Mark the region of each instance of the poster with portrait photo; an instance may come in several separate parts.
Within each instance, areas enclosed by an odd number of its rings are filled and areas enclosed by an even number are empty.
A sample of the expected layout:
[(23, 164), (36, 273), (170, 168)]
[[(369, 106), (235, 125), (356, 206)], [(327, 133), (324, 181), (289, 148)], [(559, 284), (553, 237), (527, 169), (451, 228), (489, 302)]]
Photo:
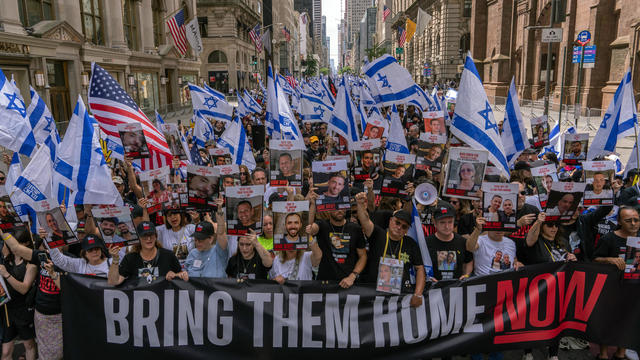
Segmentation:
[(187, 165), (187, 188), (188, 196), (187, 201), (189, 210), (206, 210), (216, 208), (216, 202), (219, 192), (219, 178), (220, 176), (218, 167), (211, 167), (192, 165)]
[(188, 192), (186, 183), (171, 183), (167, 185), (167, 189), (168, 193), (167, 200), (163, 204), (163, 210), (179, 210), (188, 208)]
[(21, 220), (14, 207), (9, 196), (6, 192), (5, 186), (0, 186), (0, 229), (4, 232), (12, 234), (14, 237), (18, 238), (27, 228), (26, 224)]
[(554, 182), (551, 187), (551, 191), (549, 195), (545, 210), (547, 222), (560, 221), (566, 221), (571, 219), (581, 201), (585, 188), (585, 183), (579, 182)]
[(226, 165), (230, 165), (232, 161), (231, 154), (227, 148), (210, 148), (209, 151), (210, 159), (210, 163), (215, 166)]
[(354, 183), (361, 184), (368, 179), (376, 180), (379, 178), (380, 164), (380, 156), (377, 151), (380, 147), (380, 139), (372, 139), (370, 140), (363, 140), (353, 143), (353, 150), (354, 159), (353, 164), (353, 171)]
[(382, 126), (377, 126), (369, 122), (368, 122), (366, 126), (365, 130), (363, 134), (364, 138), (369, 139), (378, 139), (382, 138), (385, 131), (385, 128)]
[(168, 201), (169, 196), (169, 192), (167, 189), (167, 184), (169, 183), (170, 171), (170, 167), (168, 166), (160, 168), (141, 172), (139, 176), (143, 192), (148, 201), (147, 208), (149, 215), (154, 214), (162, 210), (163, 204)]
[(376, 291), (394, 294), (400, 294), (402, 285), (402, 280), (404, 268), (404, 264), (402, 260), (386, 257), (382, 257), (379, 262), (377, 282), (376, 283)]
[(137, 122), (132, 123), (122, 123), (117, 126), (120, 137), (124, 150), (124, 155), (133, 159), (149, 158), (149, 151), (141, 123)]
[(274, 187), (286, 186), (289, 187), (302, 187), (302, 173), (303, 165), (302, 150), (296, 149), (297, 145), (293, 140), (271, 140), (269, 145), (270, 147), (270, 185)]
[(458, 257), (455, 250), (442, 250), (436, 252), (437, 256), (437, 265), (442, 277), (442, 280), (452, 280), (455, 272), (458, 259)]
[(406, 190), (406, 186), (412, 174), (412, 167), (414, 166), (416, 157), (414, 154), (405, 154), (387, 150), (385, 153), (385, 159), (383, 163), (384, 171), (382, 185), (380, 193), (381, 196), (397, 197), (404, 200), (408, 200), (408, 193)]
[(272, 203), (273, 216), (273, 249), (276, 251), (305, 249), (308, 247), (308, 236), (305, 231), (308, 221), (309, 201), (283, 201)]
[(583, 205), (586, 207), (590, 206), (613, 205), (613, 199), (614, 195), (611, 183), (615, 174), (616, 163), (612, 161), (586, 161), (582, 163), (586, 186), (583, 201)]
[(126, 206), (121, 207), (92, 208), (92, 214), (97, 223), (98, 228), (103, 239), (107, 247), (117, 246), (122, 247), (131, 245), (139, 242), (139, 238), (131, 217), (131, 210)]
[(264, 186), (260, 185), (252, 186), (234, 186), (226, 188), (225, 193), (225, 204), (227, 231), (227, 235), (244, 235), (248, 234), (251, 228), (258, 236), (262, 231), (262, 212), (263, 206)]
[(519, 185), (514, 183), (485, 182), (482, 184), (483, 198), (483, 216), (487, 222), (483, 226), (483, 231), (512, 231), (516, 230), (517, 208), (517, 204)]
[(185, 149), (185, 144), (183, 144), (181, 140), (181, 136), (179, 132), (177, 124), (161, 124), (160, 128), (164, 135), (171, 153), (175, 157), (177, 157), (181, 160), (188, 160), (187, 152), (189, 148)]
[(538, 148), (549, 145), (549, 127), (548, 120), (546, 115), (541, 115), (543, 116), (532, 118), (531, 120), (531, 124), (533, 140), (533, 147)]
[(459, 147), (457, 148), (450, 148), (448, 161), (446, 178), (443, 192), (445, 196), (462, 198), (476, 200), (480, 200), (477, 196), (477, 191), (480, 190), (488, 160), (488, 152), (483, 150), (478, 150), (467, 148)]
[(71, 229), (60, 208), (54, 201), (48, 200), (43, 200), (37, 203), (36, 215), (40, 227), (44, 228), (44, 229), (47, 234), (45, 241), (46, 246), (50, 249), (72, 244), (79, 242), (79, 240)]
[(587, 148), (588, 150), (589, 134), (587, 133), (581, 133), (571, 134), (565, 133), (564, 136), (563, 159), (564, 164), (573, 165), (579, 164), (586, 160)]
[(335, 161), (316, 161), (312, 162), (312, 167), (313, 183), (316, 188), (316, 192), (318, 196), (316, 200), (316, 210), (320, 212), (325, 211), (330, 211), (344, 209), (350, 209), (350, 205), (349, 178), (347, 162), (343, 160)]
[(446, 138), (435, 139), (434, 143), (423, 139), (423, 135), (422, 133), (420, 139), (418, 142), (418, 149), (416, 153), (416, 165), (415, 163), (416, 176), (422, 175), (427, 169), (431, 171), (432, 175), (436, 175), (442, 172), (443, 163), (446, 153), (445, 146), (446, 142)]
[(224, 165), (214, 166), (218, 169), (220, 177), (219, 178), (219, 186), (220, 192), (223, 196), (225, 188), (232, 186), (241, 186), (240, 169), (238, 165), (234, 164), (230, 165)]
[(445, 122), (443, 116), (439, 117), (426, 117), (423, 115), (424, 128), (424, 132), (420, 134), (420, 139), (429, 143), (433, 143), (444, 144), (447, 140), (447, 136)]
[(542, 209), (546, 208), (548, 198), (551, 187), (554, 182), (558, 182), (557, 170), (555, 164), (548, 164), (531, 168), (531, 173), (536, 185), (538, 196), (539, 202)]
[(625, 265), (625, 269), (623, 279), (627, 280), (631, 280), (640, 281), (640, 237), (627, 237), (625, 253), (624, 255)]

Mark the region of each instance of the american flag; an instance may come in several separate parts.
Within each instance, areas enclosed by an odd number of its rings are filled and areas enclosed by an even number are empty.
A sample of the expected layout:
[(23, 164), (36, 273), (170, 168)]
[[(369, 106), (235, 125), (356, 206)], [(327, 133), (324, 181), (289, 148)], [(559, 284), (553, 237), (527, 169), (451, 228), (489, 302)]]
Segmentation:
[(258, 53), (260, 53), (262, 50), (263, 45), (262, 42), (260, 34), (260, 23), (258, 23), (255, 27), (250, 30), (249, 34), (255, 46)]
[(398, 31), (399, 39), (398, 41), (399, 47), (403, 47), (404, 44), (406, 40), (406, 29), (402, 27), (398, 27)]
[(385, 5), (383, 8), (383, 22), (385, 22), (387, 17), (391, 14), (391, 10)]
[(285, 77), (287, 81), (291, 86), (292, 88), (296, 88), (297, 86), (297, 82), (293, 76), (287, 71)]
[(141, 160), (141, 170), (146, 170), (158, 168), (172, 164), (172, 156), (165, 138), (161, 132), (157, 129), (115, 79), (99, 65), (93, 63), (88, 98), (89, 106), (103, 133), (113, 140), (114, 138), (119, 144), (118, 124), (141, 122), (150, 153), (150, 158)]
[(185, 25), (184, 9), (181, 9), (173, 16), (167, 21), (167, 25), (169, 29), (173, 39), (176, 47), (181, 54), (181, 55), (185, 55), (187, 51), (187, 43)]
[(289, 42), (291, 39), (290, 31), (284, 26), (282, 30), (282, 32), (287, 42)]

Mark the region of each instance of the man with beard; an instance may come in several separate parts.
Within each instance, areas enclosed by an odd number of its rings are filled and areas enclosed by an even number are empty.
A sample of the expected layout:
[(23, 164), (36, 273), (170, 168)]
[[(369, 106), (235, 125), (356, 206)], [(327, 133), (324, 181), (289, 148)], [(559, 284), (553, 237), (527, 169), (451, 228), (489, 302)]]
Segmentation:
[(370, 150), (366, 150), (362, 152), (360, 163), (361, 162), (360, 168), (356, 168), (356, 173), (354, 176), (356, 182), (362, 182), (369, 179), (377, 180), (379, 176), (378, 172), (379, 170), (375, 163), (374, 158), (374, 153)]
[[(317, 220), (309, 226), (309, 235), (317, 235), (318, 245), (322, 251), (322, 257), (317, 276), (317, 280), (330, 280), (339, 281), (339, 285), (343, 288), (349, 288), (358, 280), (366, 265), (367, 261), (366, 244), (360, 226), (355, 223), (346, 221), (346, 210), (329, 211), (329, 221)], [(310, 204), (310, 219), (315, 213), (315, 200), (311, 199)], [(366, 202), (366, 194), (362, 193), (365, 197)]]
[(128, 226), (126, 222), (121, 222), (117, 224), (117, 227), (121, 237), (126, 241), (130, 241), (133, 240), (133, 236), (130, 231)]
[(118, 244), (123, 243), (125, 239), (117, 235), (115, 231), (117, 227), (119, 222), (118, 222), (117, 218), (103, 218), (100, 224), (100, 228), (102, 232), (105, 243), (108, 244), (114, 243)]
[(574, 160), (585, 160), (586, 158), (586, 154), (582, 150), (582, 143), (578, 140), (576, 140), (571, 142), (569, 150), (570, 150), (570, 152), (565, 154), (565, 159)]
[(275, 180), (286, 180), (288, 185), (301, 181), (296, 179), (296, 175), (294, 167), (294, 162), (292, 156), (288, 153), (281, 153), (278, 158), (278, 170), (279, 172)]
[(302, 227), (302, 218), (300, 213), (290, 213), (286, 215), (284, 222), (285, 230), (285, 234), (284, 239), (286, 244), (295, 244), (303, 242), (300, 236), (300, 231)]
[(414, 294), (410, 301), (411, 307), (419, 307), (423, 302), (423, 293), (426, 281), (426, 275), (420, 251), (416, 242), (406, 235), (411, 225), (411, 216), (406, 210), (398, 210), (393, 213), (386, 230), (371, 221), (366, 210), (366, 194), (363, 192), (356, 195), (358, 219), (362, 227), (362, 231), (369, 241), (369, 257), (366, 282), (376, 283), (378, 265), (382, 257), (387, 257), (397, 259), (403, 262), (404, 268), (402, 272), (402, 290), (411, 290), (410, 269), (414, 269), (416, 275), (415, 280)]
[(344, 188), (346, 183), (346, 179), (339, 173), (334, 173), (331, 177), (328, 182), (327, 190), (323, 194), (322, 204), (331, 203), (342, 203), (342, 198), (340, 195)]

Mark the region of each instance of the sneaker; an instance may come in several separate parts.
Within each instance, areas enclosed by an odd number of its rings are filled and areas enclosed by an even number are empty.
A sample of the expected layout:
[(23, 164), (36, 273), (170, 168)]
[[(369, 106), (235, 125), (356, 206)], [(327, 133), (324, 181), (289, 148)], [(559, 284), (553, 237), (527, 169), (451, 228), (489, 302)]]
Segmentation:
[(534, 360), (533, 355), (532, 353), (526, 353), (522, 356), (522, 360)]

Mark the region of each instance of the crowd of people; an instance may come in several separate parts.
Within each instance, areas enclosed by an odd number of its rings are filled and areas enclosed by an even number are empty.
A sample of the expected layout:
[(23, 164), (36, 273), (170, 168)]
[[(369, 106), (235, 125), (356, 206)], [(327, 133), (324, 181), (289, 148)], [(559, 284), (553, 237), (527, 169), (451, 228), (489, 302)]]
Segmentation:
[[(333, 281), (346, 289), (357, 283), (399, 288), (401, 292), (413, 294), (410, 305), (417, 308), (424, 302), (423, 293), (433, 282), (464, 279), (541, 263), (561, 261), (587, 261), (613, 265), (623, 272), (628, 264), (620, 255), (628, 237), (638, 236), (640, 217), (638, 211), (640, 191), (633, 183), (638, 173), (636, 169), (604, 179), (600, 175), (591, 187), (609, 185), (614, 193), (611, 205), (581, 206), (565, 221), (549, 221), (530, 167), (535, 164), (553, 165), (563, 182), (584, 182), (580, 164), (567, 165), (554, 153), (533, 147), (520, 154), (509, 178), (486, 173), (484, 180), (514, 184), (519, 189), (512, 200), (494, 196), (483, 206), (483, 192), (477, 181), (477, 167), (465, 162), (456, 170), (459, 181), (454, 186), (474, 193), (473, 197), (444, 196), (441, 192), (429, 202), (415, 193), (417, 187), (425, 183), (442, 190), (447, 171), (441, 160), (455, 141), (442, 124), (453, 114), (454, 106), (443, 113), (444, 122), (424, 118), (417, 107), (399, 105), (398, 110), (408, 147), (418, 159), (408, 166), (386, 169), (383, 160), (388, 132), (383, 128), (374, 126), (361, 130), (365, 138), (380, 138), (381, 147), (365, 151), (358, 157), (323, 123), (303, 122), (295, 112), (306, 148), (302, 157), (302, 173), (298, 175), (293, 155), (284, 153), (272, 160), (268, 138), (263, 147), (252, 149), (258, 166), (251, 170), (241, 165), (239, 178), (221, 177), (215, 188), (205, 184), (198, 188), (208, 196), (218, 185), (221, 193), (228, 186), (264, 185), (265, 191), (260, 231), (254, 231), (250, 225), (252, 205), (237, 204), (238, 218), (249, 232), (242, 236), (228, 236), (224, 196), (220, 195), (214, 206), (199, 210), (163, 209), (150, 215), (148, 207), (170, 197), (173, 188), (154, 181), (151, 192), (145, 196), (131, 159), (113, 160), (113, 182), (131, 211), (131, 219), (140, 243), (126, 247), (106, 245), (103, 235), (124, 237), (135, 231), (119, 220), (95, 222), (90, 204), (62, 210), (75, 211), (78, 222), (73, 230), (81, 243), (52, 249), (44, 245), (47, 232), (2, 233), (4, 260), (0, 272), (11, 296), (2, 323), (2, 360), (11, 358), (15, 338), (22, 339), (28, 359), (61, 359), (63, 354), (60, 274), (66, 272), (89, 274), (105, 278), (110, 286), (117, 286), (126, 281), (152, 281), (160, 279), (189, 281), (199, 277), (273, 280), (281, 284), (295, 280)], [(346, 156), (350, 168), (359, 167), (359, 171), (329, 178), (326, 191), (320, 193), (313, 183), (312, 163)], [(308, 201), (309, 211), (289, 213), (282, 222), (285, 243), (307, 245), (274, 251), (275, 216), (272, 204), (284, 201)], [(213, 167), (222, 164), (209, 156), (208, 150), (217, 146), (215, 141), (209, 141), (203, 149), (192, 142), (188, 126), (179, 125), (198, 164)], [(407, 234), (413, 223), (412, 211), (414, 204), (419, 213), (432, 268), (426, 270), (419, 244)], [(327, 211), (316, 210), (318, 196), (333, 202), (348, 187), (350, 208)], [(562, 338), (548, 347), (549, 359), (558, 359), (558, 348), (585, 348), (584, 340)], [(381, 180), (390, 176), (403, 185), (403, 195), (385, 196), (379, 192)], [(421, 140), (436, 135), (448, 138), (446, 146), (433, 147), (424, 153), (420, 152)], [(275, 189), (269, 184), (270, 161), (277, 162), (284, 185)], [(264, 126), (264, 111), (243, 117), (245, 128)], [(515, 222), (515, 229), (494, 231), (483, 229), (486, 222)], [(216, 136), (222, 135), (226, 122), (212, 120)], [(608, 359), (608, 346), (601, 345), (599, 359)], [(614, 359), (625, 359), (625, 348), (615, 350)], [(177, 172), (172, 171), (172, 183), (184, 182)], [(572, 145), (571, 150), (577, 157), (586, 150)], [(247, 131), (251, 144), (259, 142), (252, 136), (261, 132)], [(297, 176), (302, 178), (301, 186), (290, 186)], [(381, 108), (382, 117), (386, 118), (391, 109)], [(501, 359), (501, 353), (488, 354), (491, 359)], [(532, 360), (531, 351), (525, 351), (524, 359)], [(0, 185), (6, 176), (0, 173)]]

